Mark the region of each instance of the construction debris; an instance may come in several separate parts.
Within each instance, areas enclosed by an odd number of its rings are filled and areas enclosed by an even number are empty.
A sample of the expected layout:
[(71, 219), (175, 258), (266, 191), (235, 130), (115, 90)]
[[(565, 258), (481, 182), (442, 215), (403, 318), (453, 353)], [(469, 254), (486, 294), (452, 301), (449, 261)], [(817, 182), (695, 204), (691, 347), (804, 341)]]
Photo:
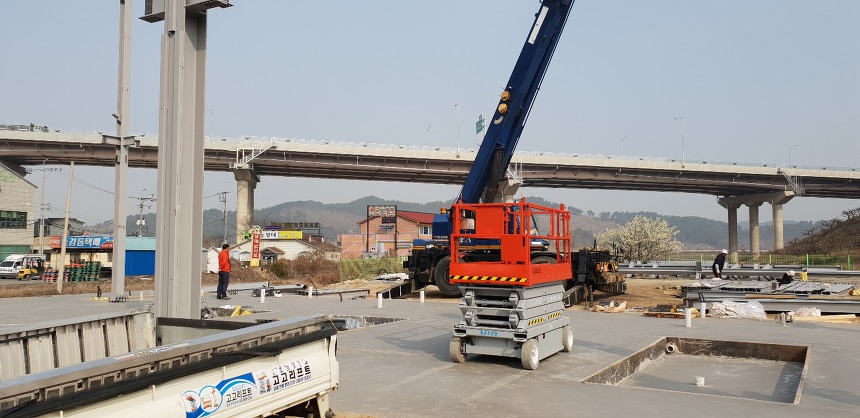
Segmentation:
[(794, 317), (792, 321), (801, 322), (815, 322), (838, 323), (853, 323), (860, 322), (860, 318), (853, 314), (844, 314), (842, 315), (824, 315), (818, 316), (798, 317)]
[[(659, 305), (646, 309), (643, 313), (644, 316), (649, 316), (661, 318), (685, 318), (685, 309), (676, 305)], [(699, 310), (695, 308), (690, 308), (692, 317), (698, 317)]]
[(802, 307), (789, 312), (789, 316), (793, 318), (804, 317), (821, 317), (821, 310), (817, 308), (811, 307)]
[(722, 301), (729, 300), (741, 303), (754, 299), (761, 303), (767, 312), (789, 312), (801, 307), (810, 307), (819, 309), (823, 313), (827, 314), (850, 313), (860, 313), (860, 296), (853, 296), (852, 293), (857, 293), (856, 284), (840, 283), (808, 282), (795, 282), (781, 285), (777, 282), (757, 281), (727, 281), (717, 282), (708, 280), (688, 283), (682, 286), (682, 297), (686, 304), (691, 305), (702, 302)]
[(710, 305), (710, 316), (721, 318), (739, 318), (762, 319), (767, 319), (765, 310), (762, 304), (756, 301), (742, 302), (736, 302), (725, 300), (722, 302), (715, 302)]
[(627, 305), (627, 301), (622, 302), (616, 306), (614, 301), (610, 301), (609, 305), (594, 305), (590, 310), (593, 312), (601, 312), (612, 313), (625, 312)]

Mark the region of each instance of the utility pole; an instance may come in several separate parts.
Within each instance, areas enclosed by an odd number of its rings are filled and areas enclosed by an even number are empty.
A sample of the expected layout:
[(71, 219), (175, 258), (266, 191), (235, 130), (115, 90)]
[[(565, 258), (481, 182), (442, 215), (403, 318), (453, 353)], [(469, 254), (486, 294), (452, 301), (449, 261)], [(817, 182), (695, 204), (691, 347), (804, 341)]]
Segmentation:
[(39, 255), (44, 255), (44, 225), (45, 227), (44, 218), (45, 204), (44, 200), (46, 176), (48, 172), (58, 171), (60, 168), (55, 168), (47, 169), (45, 166), (47, 160), (43, 160), (43, 169), (42, 167), (43, 175), (41, 188), (40, 209), (40, 221), (39, 244)]
[(151, 208), (152, 203), (157, 199), (151, 194), (147, 196), (142, 193), (147, 189), (143, 189), (140, 196), (135, 198), (139, 201), (138, 205), (139, 209), (139, 215), (138, 219), (136, 223), (138, 227), (138, 237), (142, 237), (142, 235), (145, 229), (148, 233), (148, 228), (145, 228), (145, 220), (143, 218), (143, 211), (144, 207)]
[(224, 231), (224, 235), (222, 243), (227, 243), (227, 205), (226, 198), (228, 191), (224, 191), (218, 193), (220, 203), (222, 208), (223, 214)]
[(46, 160), (43, 160), (43, 175), (41, 187), (40, 208), (40, 218), (39, 241), (39, 254), (40, 256), (44, 254), (44, 200), (45, 188), (46, 170), (45, 166)]
[(684, 153), (684, 142), (685, 120), (683, 116), (679, 116), (674, 118), (674, 120), (678, 120), (679, 118), (682, 122), (681, 131), (681, 162), (683, 166), (685, 158)]
[(457, 110), (457, 158), (459, 158), (460, 146), (460, 109), (459, 104), (454, 105)]
[(128, 136), (129, 126), (131, 59), (132, 0), (119, 0), (120, 6), (118, 69), (117, 112), (112, 115), (116, 122), (116, 136), (103, 135), (103, 142), (116, 146), (115, 175), (114, 218), (112, 260), (113, 265), (112, 273), (111, 302), (125, 301), (125, 256), (127, 231), (126, 226), (126, 202), (128, 167), (128, 148), (136, 143), (134, 136)]
[(70, 164), (69, 183), (67, 197), (63, 232), (61, 245), (61, 249), (59, 269), (57, 281), (57, 289), (58, 293), (62, 293), (63, 282), (65, 269), (65, 259), (68, 236), (68, 232), (69, 216), (72, 186), (74, 179), (74, 160)]

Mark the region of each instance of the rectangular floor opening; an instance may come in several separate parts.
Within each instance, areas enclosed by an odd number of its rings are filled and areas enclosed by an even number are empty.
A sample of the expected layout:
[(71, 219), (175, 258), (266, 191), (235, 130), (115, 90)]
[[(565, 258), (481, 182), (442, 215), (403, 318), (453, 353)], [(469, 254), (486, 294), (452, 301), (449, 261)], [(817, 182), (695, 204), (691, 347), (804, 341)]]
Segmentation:
[(799, 403), (802, 389), (808, 366), (811, 348), (807, 346), (673, 337), (664, 337), (584, 379), (584, 383), (597, 383), (628, 387), (634, 387), (795, 404)]

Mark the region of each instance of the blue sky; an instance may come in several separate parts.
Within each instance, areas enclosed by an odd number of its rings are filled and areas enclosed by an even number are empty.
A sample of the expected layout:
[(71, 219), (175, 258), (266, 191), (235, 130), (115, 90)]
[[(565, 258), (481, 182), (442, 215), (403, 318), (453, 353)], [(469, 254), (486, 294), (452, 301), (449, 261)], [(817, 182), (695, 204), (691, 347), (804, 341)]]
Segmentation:
[[(681, 154), (681, 123), (673, 118), (684, 116), (684, 156), (689, 159), (786, 164), (790, 153), (794, 165), (859, 167), (860, 141), (860, 1), (687, 1), (579, 0), (575, 5), (517, 150), (620, 155), (633, 156), (679, 158)], [(209, 18), (206, 107), (207, 136), (272, 136), (414, 145), (457, 146), (459, 104), (459, 145), (472, 146), (481, 139), (473, 134), (477, 114), (490, 114), (514, 63), (539, 5), (537, 1), (495, 0), (412, 2), (394, 1), (236, 1), (233, 8), (213, 10)], [(4, 39), (4, 63), (0, 68), (0, 123), (37, 123), (64, 130), (112, 131), (116, 102), (118, 1), (4, 1), (0, 5), (0, 39)], [(460, 187), (449, 186), (264, 177), (256, 192), (257, 208), (290, 200), (318, 200), (329, 203), (344, 202), (368, 195), (419, 202), (453, 198)], [(727, 218), (715, 197), (685, 194), (524, 188), (524, 194), (545, 197), (593, 212), (649, 210), (667, 214)], [(133, 35), (131, 133), (157, 133), (161, 24), (147, 23), (134, 18)], [(798, 198), (785, 205), (786, 220), (829, 219), (860, 205), (856, 200)], [(89, 198), (72, 202), (72, 210), (91, 223), (112, 218), (112, 196), (76, 182), (75, 189)], [(227, 188), (229, 208), (235, 208), (235, 186), (230, 173), (206, 173), (206, 196)], [(76, 167), (76, 175), (102, 189), (113, 189), (113, 168)], [(132, 169), (130, 194), (156, 190), (154, 171)], [(63, 207), (67, 177), (55, 173), (48, 176), (47, 201)], [(142, 15), (144, 0), (134, 1), (135, 17)], [(768, 208), (763, 207), (761, 221), (771, 220)], [(209, 198), (206, 207), (218, 207), (217, 199)], [(28, 177), (39, 185), (40, 172)]]

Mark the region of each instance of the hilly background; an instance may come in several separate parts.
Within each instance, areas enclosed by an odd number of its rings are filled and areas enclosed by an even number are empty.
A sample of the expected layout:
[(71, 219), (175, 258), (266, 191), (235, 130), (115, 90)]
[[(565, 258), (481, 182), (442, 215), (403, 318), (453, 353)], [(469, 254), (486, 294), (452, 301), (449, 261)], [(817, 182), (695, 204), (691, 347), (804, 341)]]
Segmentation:
[[(404, 202), (368, 196), (348, 203), (327, 204), (316, 201), (292, 201), (254, 211), (255, 225), (265, 225), (271, 222), (320, 222), (321, 232), (328, 242), (336, 242), (339, 234), (360, 234), (358, 222), (365, 218), (368, 205), (396, 205), (399, 210), (432, 213), (438, 213), (440, 208), (449, 207), (449, 201), (439, 201), (424, 203)], [(664, 219), (678, 230), (677, 239), (683, 243), (686, 250), (708, 250), (728, 247), (727, 222), (692, 216), (667, 216), (652, 212), (611, 212), (595, 213), (568, 206), (572, 216), (571, 222), (574, 228), (574, 244), (576, 248), (591, 245), (595, 234), (625, 223), (638, 215)], [(223, 241), (225, 234), (224, 211), (213, 209), (203, 211), (203, 224), (204, 246), (217, 245)], [(811, 231), (822, 228), (824, 223), (833, 221), (801, 222), (784, 221), (784, 238), (786, 243), (805, 236)], [(773, 249), (773, 230), (771, 222), (760, 223), (761, 249)], [(226, 235), (231, 243), (236, 232), (236, 211), (226, 211)], [(741, 250), (749, 249), (748, 222), (739, 223), (739, 245)], [(112, 234), (111, 220), (84, 228), (91, 233)], [(146, 225), (143, 236), (153, 236), (156, 224), (154, 212), (142, 215)], [(137, 215), (127, 217), (126, 224), (129, 231), (138, 232)], [(534, 197), (529, 202), (556, 208), (560, 203)]]

